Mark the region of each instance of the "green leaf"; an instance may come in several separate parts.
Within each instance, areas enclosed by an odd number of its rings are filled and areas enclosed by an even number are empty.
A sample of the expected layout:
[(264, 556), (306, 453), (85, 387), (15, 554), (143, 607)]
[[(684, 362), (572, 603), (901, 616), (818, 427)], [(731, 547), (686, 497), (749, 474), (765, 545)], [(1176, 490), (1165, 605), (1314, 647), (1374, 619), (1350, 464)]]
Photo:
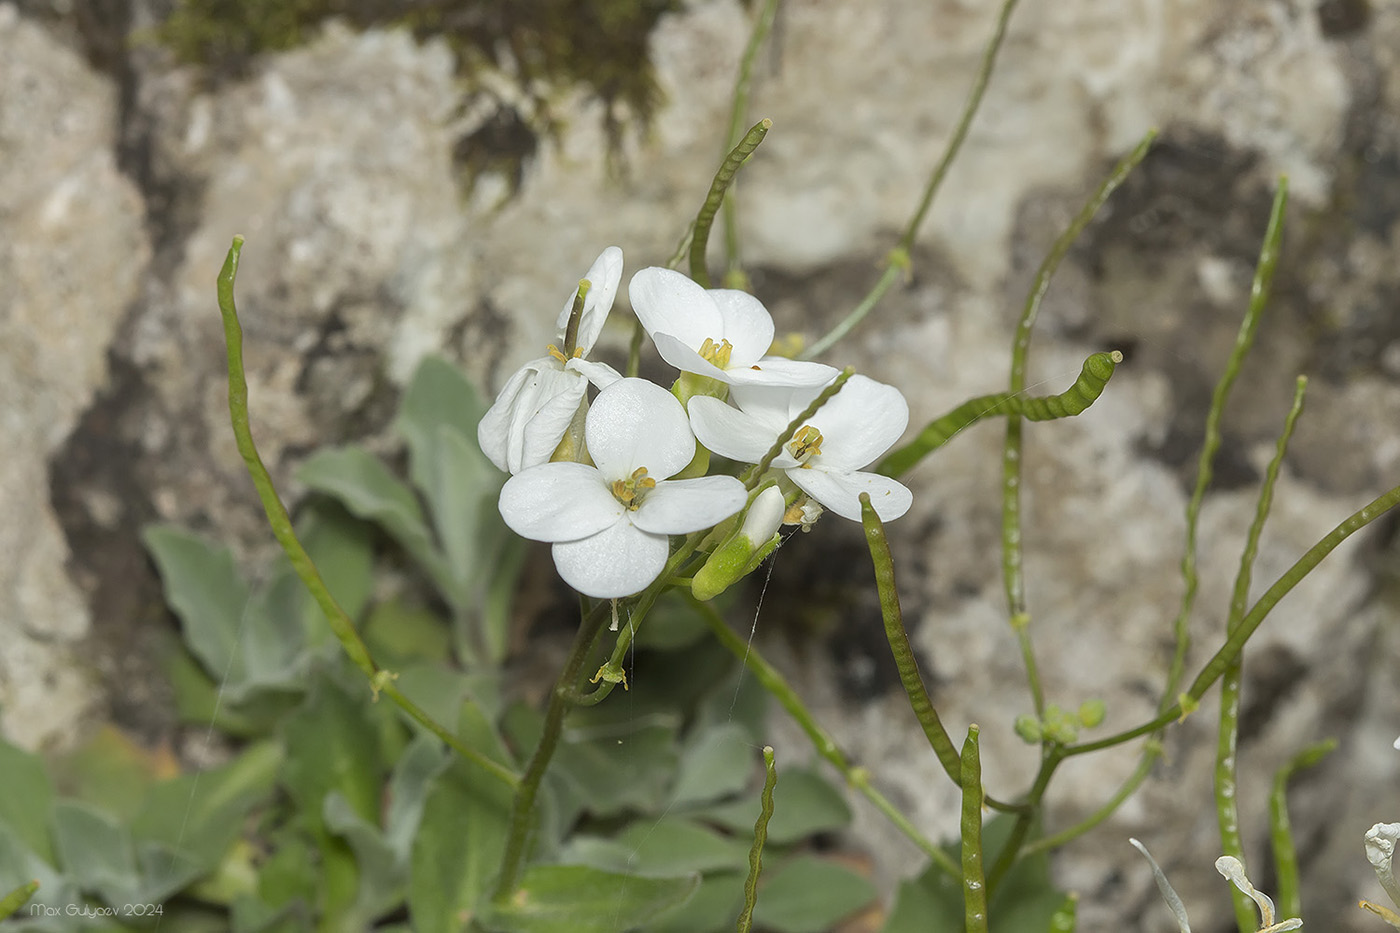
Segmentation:
[(712, 933), (733, 928), (743, 903), (745, 876), (741, 873), (720, 871), (704, 874), (695, 893), (688, 901), (662, 912), (647, 927), (649, 933)]
[(38, 855), (7, 827), (0, 826), (0, 889), (8, 892), (37, 879), (40, 885), (38, 892), (31, 898), (31, 902), (59, 908), (78, 899), (77, 893), (70, 879), (60, 872), (47, 860)]
[(54, 810), (54, 834), (56, 850), (63, 870), (82, 890), (98, 893), (109, 905), (138, 902), (141, 885), (132, 841), (127, 829), (96, 808), (79, 802), (65, 800), (58, 803)]
[(654, 877), (672, 877), (697, 871), (727, 870), (740, 871), (747, 865), (749, 845), (746, 841), (724, 836), (686, 819), (668, 816), (655, 820), (639, 820), (632, 823), (614, 838), (580, 835), (570, 839), (557, 856), (560, 863), (582, 864), (601, 869)]
[(368, 695), (351, 696), (328, 676), (324, 674), (317, 678), (306, 701), (282, 722), (280, 731), (287, 752), (281, 774), (282, 782), (315, 832), (323, 829), (322, 812), (324, 797), (334, 790), (343, 794), (356, 813), (368, 820), (377, 820), (382, 773), (382, 766), (375, 727), (370, 715)]
[(379, 828), (360, 817), (338, 791), (326, 796), (323, 813), (327, 828), (344, 839), (353, 851), (360, 880), (355, 901), (355, 916), (367, 928), (372, 920), (386, 912), (403, 899), (406, 889), (408, 865), (400, 861)]
[[(370, 526), (334, 502), (313, 497), (300, 515), (297, 523), (299, 536), (335, 600), (351, 619), (359, 619), (368, 601), (373, 587), (373, 538)], [(307, 592), (303, 606), (304, 618), (313, 643), (334, 641), (319, 607)]]
[(410, 743), (395, 764), (388, 786), (388, 803), (385, 821), (385, 838), (400, 862), (405, 866), (409, 864), (413, 841), (418, 829), (433, 779), (447, 766), (448, 756), (439, 740), (430, 735), (421, 735)]
[(675, 878), (647, 878), (605, 871), (585, 866), (539, 865), (526, 870), (519, 889), (506, 905), (491, 904), (481, 919), (484, 926), (505, 933), (615, 933), (640, 926), (663, 911), (682, 903), (694, 893), (699, 883), (698, 875)]
[(162, 577), (166, 600), (180, 620), (186, 641), (209, 675), (217, 680), (241, 679), (241, 671), (236, 665), (239, 626), (248, 597), (248, 589), (236, 569), (230, 551), (202, 537), (172, 526), (152, 525), (143, 529), (142, 538)]
[(408, 900), (414, 927), (419, 933), (460, 933), (463, 917), (473, 915), (487, 894), (488, 885), (498, 870), (504, 849), (509, 817), (509, 798), (500, 792), (500, 785), (463, 760), (454, 757), (450, 766), (433, 780), (426, 797), (417, 834), (413, 841)]
[[(782, 845), (794, 843), (819, 833), (840, 830), (850, 824), (852, 813), (843, 794), (818, 772), (810, 769), (794, 769), (783, 773), (779, 797), (780, 801), (768, 825), (767, 838), (770, 843)], [(706, 808), (695, 813), (699, 818), (716, 823), (738, 833), (751, 833), (760, 809), (758, 794), (740, 800)]]
[(458, 652), (468, 665), (497, 664), (505, 657), (509, 614), (506, 610), (524, 555), (523, 543), (505, 528), (494, 504), (505, 478), (481, 451), (477, 439), (477, 425), (487, 406), (470, 382), (450, 363), (430, 356), (421, 362), (406, 391), (396, 425), (409, 447), (410, 476), (428, 504), (445, 560), (432, 569), (435, 581), (453, 609)]
[(752, 750), (746, 731), (738, 724), (725, 724), (699, 731), (682, 754), (676, 784), (671, 794), (671, 804), (684, 806), (713, 801), (741, 791), (750, 781), (753, 771)]
[(587, 809), (597, 816), (610, 816), (630, 810), (656, 812), (664, 808), (666, 790), (672, 781), (679, 758), (676, 748), (676, 723), (673, 718), (657, 716), (650, 719), (586, 730), (568, 728), (556, 754), (553, 770), (571, 793), (576, 793)]
[(7, 828), (17, 841), (44, 860), (52, 862), (53, 854), (48, 828), (54, 797), (53, 790), (40, 758), (9, 743), (0, 738), (0, 775), (4, 776), (4, 792), (0, 794), (0, 827)]
[(434, 611), (419, 606), (409, 605), (395, 597), (375, 605), (364, 625), (363, 637), (373, 656), (383, 666), (401, 666), (413, 661), (446, 662), (449, 656), (451, 635), (446, 621)]
[(453, 427), (464, 437), (475, 438), (478, 424), (487, 407), (475, 388), (454, 365), (439, 357), (427, 356), (420, 362), (411, 379), (402, 400), (395, 427), (404, 437), (410, 450), (411, 466), (410, 473), (415, 484), (426, 490), (432, 486), (431, 469), (436, 460), (434, 453), (437, 430), (443, 426)]
[(419, 504), (410, 488), (397, 479), (377, 457), (357, 446), (322, 450), (306, 461), (297, 472), (297, 478), (312, 489), (333, 497), (355, 516), (379, 524), (416, 559), (429, 569), (441, 561)]
[[(875, 897), (875, 889), (868, 880), (831, 861), (811, 856), (801, 856), (777, 869), (772, 875), (765, 874), (761, 880), (754, 916), (756, 926), (786, 933), (820, 933), (835, 926), (837, 921), (866, 905)], [(781, 811), (786, 805), (785, 799), (776, 810)], [(927, 929), (941, 929), (930, 925)]]
[(245, 817), (260, 803), (269, 799), (275, 789), (277, 773), (282, 760), (281, 747), (269, 741), (250, 746), (231, 762), (217, 768), (164, 781), (151, 788), (142, 810), (131, 823), (131, 832), (135, 838), (178, 847), (191, 853), (207, 871), (219, 864), (240, 833)]

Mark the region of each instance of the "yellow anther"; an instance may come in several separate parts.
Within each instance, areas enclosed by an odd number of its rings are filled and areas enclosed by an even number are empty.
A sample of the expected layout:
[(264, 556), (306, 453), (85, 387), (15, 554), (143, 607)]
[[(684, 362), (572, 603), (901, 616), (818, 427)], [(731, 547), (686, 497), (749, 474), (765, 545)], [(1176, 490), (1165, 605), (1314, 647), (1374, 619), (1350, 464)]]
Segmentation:
[(817, 429), (809, 425), (804, 425), (795, 434), (793, 438), (786, 446), (790, 454), (804, 466), (810, 458), (821, 454), (822, 435)]
[(646, 467), (638, 467), (627, 480), (614, 480), (610, 487), (613, 494), (628, 510), (634, 510), (639, 507), (645, 492), (656, 487), (656, 480), (648, 476)]
[(564, 354), (559, 348), (552, 344), (551, 344), (546, 347), (549, 356), (557, 360), (562, 363), (566, 363), (568, 358)]
[(706, 337), (698, 353), (702, 358), (710, 362), (720, 369), (728, 368), (733, 345), (726, 339), (722, 339), (718, 344), (711, 338)]

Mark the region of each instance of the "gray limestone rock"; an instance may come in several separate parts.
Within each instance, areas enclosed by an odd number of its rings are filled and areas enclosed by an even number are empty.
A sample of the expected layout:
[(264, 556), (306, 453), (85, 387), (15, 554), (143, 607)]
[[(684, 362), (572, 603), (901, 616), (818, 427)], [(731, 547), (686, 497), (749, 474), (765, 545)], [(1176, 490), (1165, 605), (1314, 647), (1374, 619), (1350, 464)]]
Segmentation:
[[(461, 71), (444, 40), (330, 22), (301, 47), (252, 59), (243, 75), (215, 80), (146, 46), (100, 73), (57, 41), (65, 33), (0, 4), (0, 373), (9, 450), (0, 476), (0, 693), (6, 734), (28, 745), (63, 741), (93, 705), (152, 735), (171, 726), (152, 682), (159, 668), (139, 651), (163, 625), (153, 571), (141, 560), (136, 531), (151, 518), (182, 522), (219, 535), (250, 561), (268, 552), (265, 528), (225, 424), (222, 348), (212, 282), (233, 233), (248, 236), (240, 278), (255, 431), (280, 484), (317, 445), (354, 439), (392, 453), (388, 424), (399, 387), (423, 353), (445, 352), (492, 390), (550, 339), (561, 299), (603, 245), (623, 246), (629, 272), (665, 260), (703, 196), (719, 156), (748, 17), (734, 0), (697, 0), (657, 24), (649, 48), (663, 102), (646, 125), (579, 86), (541, 84), (504, 60)], [(1105, 732), (1140, 721), (1158, 702), (1177, 607), (1185, 508), (1209, 398), (1243, 312), (1275, 176), (1287, 172), (1295, 195), (1274, 300), (1223, 427), (1225, 445), (1201, 519), (1200, 591), (1187, 670), (1196, 671), (1217, 645), (1253, 497), (1299, 372), (1314, 377), (1254, 575), (1256, 595), (1321, 535), (1400, 475), (1400, 265), (1400, 7), (1391, 2), (1023, 2), (1013, 18), (984, 106), (912, 252), (912, 273), (830, 357), (905, 390), (918, 426), (962, 401), (1004, 386), (1012, 329), (1039, 259), (1113, 162), (1155, 125), (1162, 140), (1065, 261), (1042, 309), (1030, 366), (1035, 393), (1062, 392), (1090, 351), (1118, 346), (1130, 355), (1104, 396), (1083, 418), (1028, 429), (1024, 469), (1026, 585), (1043, 682), (1055, 702), (1107, 699)], [(954, 0), (817, 0), (783, 6), (771, 48), (757, 61), (752, 115), (772, 117), (775, 129), (739, 181), (743, 262), (781, 330), (821, 334), (872, 286), (955, 122), (994, 19), (991, 6)], [(1364, 929), (1354, 898), (1369, 891), (1360, 833), (1384, 811), (1399, 762), (1387, 747), (1398, 728), (1394, 520), (1340, 548), (1266, 623), (1247, 662), (1240, 798), (1251, 859), (1262, 866), (1267, 779), (1300, 745), (1335, 735), (1343, 748), (1299, 784), (1295, 810), (1310, 908), (1338, 929)], [(1030, 704), (1002, 596), (998, 553), (1000, 429), (978, 425), (910, 474), (916, 507), (890, 530), (912, 636), (943, 717), (955, 732), (980, 722), (990, 791), (1014, 795), (1033, 774), (1037, 757), (1010, 728)], [(779, 552), (758, 633), (847, 749), (929, 833), (955, 829), (954, 790), (927, 753), (890, 670), (859, 534), (830, 517)], [(1135, 799), (1056, 861), (1061, 883), (1081, 891), (1081, 929), (1171, 927), (1126, 836), (1142, 838), (1174, 880), (1202, 930), (1224, 926), (1230, 909), (1215, 860), (1210, 793), (1212, 713), (1209, 704), (1168, 735), (1165, 759)], [(1137, 763), (1131, 749), (1073, 762), (1049, 798), (1052, 831), (1093, 813)], [(888, 889), (915, 864), (908, 845), (865, 808), (856, 826)], [(492, 170), (503, 119), (531, 144), (518, 172)], [(600, 343), (602, 357), (620, 363), (629, 333), (619, 313)], [(774, 725), (780, 762), (810, 754), (795, 728)]]

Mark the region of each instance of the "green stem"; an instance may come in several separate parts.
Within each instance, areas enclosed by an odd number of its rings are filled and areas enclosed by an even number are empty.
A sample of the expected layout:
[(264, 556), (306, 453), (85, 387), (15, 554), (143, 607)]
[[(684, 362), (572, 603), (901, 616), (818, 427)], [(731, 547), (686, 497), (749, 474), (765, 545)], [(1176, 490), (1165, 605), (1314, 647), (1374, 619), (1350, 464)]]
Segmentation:
[(1338, 740), (1330, 739), (1308, 747), (1299, 753), (1275, 773), (1269, 802), (1272, 850), (1277, 877), (1278, 917), (1282, 919), (1301, 917), (1302, 911), (1297, 853), (1292, 834), (1287, 804), (1287, 785), (1296, 771), (1312, 767), (1337, 748)]
[(766, 840), (768, 824), (774, 812), (774, 790), (777, 780), (773, 747), (765, 746), (762, 750), (765, 768), (765, 779), (761, 797), (761, 811), (754, 828), (754, 840), (749, 857), (749, 872), (746, 879), (744, 905), (737, 923), (737, 933), (749, 933), (752, 926), (752, 915), (756, 905), (758, 882), (762, 868), (762, 852)]
[[(751, 88), (753, 64), (759, 50), (773, 27), (779, 0), (766, 0), (755, 21), (746, 47), (741, 59), (732, 100), (730, 125), (727, 145), (731, 150), (741, 142)], [(740, 259), (736, 200), (732, 188), (722, 202), (725, 238), (726, 264), (723, 285), (728, 288), (746, 288), (746, 278), (743, 274)]]
[(749, 490), (753, 490), (762, 480), (772, 462), (781, 452), (785, 444), (789, 443), (808, 420), (828, 401), (838, 393), (855, 372), (854, 367), (848, 366), (827, 386), (813, 399), (811, 403), (790, 422), (785, 430), (779, 435), (760, 461), (743, 474), (741, 478)]
[[(1021, 515), (1021, 473), (1023, 424), (1020, 416), (1012, 415), (1008, 420), (1002, 460), (1002, 513), (1001, 534), (1003, 579), (1009, 618), (1024, 660), (1028, 685), (1037, 717), (1044, 718), (1045, 702), (1029, 632), (1030, 617), (1024, 585)], [(1121, 159), (1054, 243), (1042, 261), (1023, 307), (1013, 340), (1008, 395), (1017, 396), (1025, 391), (1029, 349), (1035, 320), (1054, 273), (1073, 244), (1112, 194), (1148, 153), (1156, 134), (1151, 130), (1128, 156)]]
[(839, 771), (850, 785), (856, 789), (881, 811), (899, 831), (908, 838), (951, 878), (960, 878), (960, 870), (949, 856), (915, 828), (911, 822), (870, 784), (869, 773), (866, 769), (851, 765), (834, 740), (818, 723), (782, 675), (763, 658), (760, 652), (733, 633), (711, 604), (688, 597), (722, 645), (745, 664), (764, 688), (778, 701), (809, 738), (818, 754)]
[(540, 739), (516, 791), (512, 806), (506, 843), (493, 900), (497, 904), (504, 904), (515, 891), (524, 865), (528, 841), (535, 813), (535, 800), (548, 765), (558, 747), (565, 715), (571, 703), (571, 696), (576, 692), (589, 653), (604, 623), (610, 616), (608, 603), (598, 604), (583, 618), (564, 666), (551, 692), (545, 715)]
[(1021, 857), (1025, 858), (1054, 849), (1093, 829), (1113, 814), (1120, 805), (1133, 794), (1149, 774), (1162, 753), (1161, 742), (1149, 739), (1149, 749), (1141, 758), (1135, 771), (1120, 787), (1106, 804), (1085, 820), (1054, 835), (1043, 837), (1024, 846)]
[(756, 149), (772, 126), (772, 121), (766, 118), (753, 126), (739, 143), (730, 150), (714, 178), (708, 194), (695, 220), (689, 248), (690, 275), (693, 280), (704, 287), (709, 288), (711, 283), (706, 266), (705, 256), (709, 233), (726, 191), (742, 166)]
[(981, 812), (983, 801), (979, 747), (979, 727), (974, 723), (969, 729), (961, 754), (961, 777), (962, 797), (960, 826), (961, 830), (961, 862), (965, 933), (985, 933), (988, 929), (987, 903), (988, 899), (983, 873), (982, 828)]
[(1031, 828), (1041, 810), (1043, 798), (1055, 771), (1064, 757), (1064, 747), (1057, 744), (1043, 746), (1040, 767), (1005, 844), (987, 877), (987, 885), (989, 896), (995, 892), (999, 885), (1020, 855)]
[(30, 899), (40, 889), (40, 881), (32, 880), (8, 892), (0, 901), (0, 919), (5, 919), (12, 915)]
[[(1239, 821), (1237, 763), (1239, 717), (1242, 683), (1242, 653), (1228, 665), (1222, 677), (1216, 759), (1214, 771), (1214, 795), (1222, 852), (1246, 864)], [(1294, 397), (1259, 493), (1255, 514), (1248, 531), (1235, 582), (1227, 620), (1227, 634), (1237, 629), (1246, 610), (1253, 565), (1258, 552), (1259, 541), (1272, 504), (1274, 490), (1287, 447), (1302, 411), (1307, 382), (1304, 377), (1298, 377)], [(1255, 926), (1255, 904), (1247, 894), (1232, 886), (1232, 900), (1240, 933), (1253, 933)]]
[(1199, 458), (1196, 481), (1186, 514), (1186, 539), (1181, 568), (1185, 587), (1180, 608), (1174, 626), (1175, 648), (1159, 710), (1173, 701), (1184, 672), (1185, 658), (1190, 646), (1189, 623), (1198, 587), (1196, 552), (1198, 521), (1205, 493), (1213, 476), (1213, 463), (1221, 442), (1220, 425), (1227, 400), (1247, 354), (1253, 343), (1277, 263), (1287, 200), (1287, 179), (1281, 177), (1274, 197), (1263, 243), (1252, 283), (1250, 300), (1224, 371), (1214, 389), (1206, 423), (1205, 436)]
[(907, 271), (910, 265), (909, 255), (918, 232), (952, 164), (960, 151), (990, 81), (996, 57), (1004, 40), (1009, 20), (1018, 0), (1003, 0), (993, 34), (983, 51), (979, 68), (954, 131), (927, 182), (918, 206), (908, 222), (897, 244), (888, 255), (886, 270), (869, 294), (840, 322), (808, 349), (802, 356), (809, 359), (820, 355), (833, 346), (859, 324), (903, 271)]
[(1038, 422), (1079, 415), (1098, 399), (1123, 358), (1118, 350), (1092, 354), (1086, 359), (1076, 382), (1062, 394), (1026, 398), (1021, 393), (1003, 392), (973, 398), (930, 422), (913, 440), (890, 453), (875, 467), (875, 471), (887, 476), (898, 477), (967, 428), (985, 418), (1011, 414)]
[(924, 684), (902, 620), (902, 613), (894, 576), (893, 560), (883, 525), (873, 507), (868, 493), (860, 493), (862, 520), (869, 552), (872, 558), (886, 635), (906, 694), (928, 741), (950, 778), (957, 784), (961, 779), (961, 759), (942, 723)]
[(400, 692), (393, 682), (393, 675), (375, 664), (351, 620), (332, 595), (311, 558), (297, 537), (288, 513), (257, 450), (251, 432), (243, 357), (243, 335), (236, 308), (234, 289), (243, 241), (243, 236), (235, 236), (217, 280), (217, 298), (222, 317), (227, 351), (229, 412), (237, 447), (255, 486), (273, 533), (298, 576), (316, 601), (350, 660), (365, 674), (375, 692), (386, 695), (416, 721), (469, 761), (510, 787), (517, 787), (520, 779), (514, 772), (465, 744)]
[[(1400, 504), (1400, 484), (1379, 496), (1344, 520), (1315, 544), (1269, 587), (1242, 619), (1239, 626), (1204, 666), (1183, 696), (1189, 707), (1198, 702), (1239, 654), (1247, 641), (1277, 604), (1323, 560), (1345, 540)], [(1156, 718), (1139, 726), (1095, 741), (1076, 744), (1065, 749), (1065, 755), (1078, 755), (1115, 746), (1166, 727), (1182, 715), (1182, 703), (1179, 699)]]

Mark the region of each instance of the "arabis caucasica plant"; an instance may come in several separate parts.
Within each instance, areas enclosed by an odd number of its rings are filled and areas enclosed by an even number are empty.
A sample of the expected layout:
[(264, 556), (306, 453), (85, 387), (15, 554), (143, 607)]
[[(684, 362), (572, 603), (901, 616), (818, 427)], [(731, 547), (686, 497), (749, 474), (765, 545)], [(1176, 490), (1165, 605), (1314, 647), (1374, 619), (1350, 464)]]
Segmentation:
[[(704, 288), (676, 271), (646, 268), (632, 278), (628, 291), (635, 311), (662, 358), (682, 372), (670, 391), (643, 379), (623, 377), (607, 365), (586, 360), (612, 304), (621, 276), (622, 252), (611, 246), (600, 255), (559, 318), (560, 344), (515, 372), (479, 425), (480, 446), (498, 467), (513, 474), (502, 489), (498, 506), (506, 524), (524, 537), (550, 543), (559, 575), (580, 593), (597, 598), (619, 598), (638, 593), (659, 578), (671, 554), (671, 537), (712, 529), (747, 507), (743, 522), (730, 522), (699, 546), (712, 555), (695, 577), (695, 595), (708, 599), (750, 571), (776, 546), (780, 516), (806, 528), (822, 508), (859, 522), (859, 495), (866, 492), (883, 521), (906, 513), (913, 497), (903, 484), (860, 469), (877, 460), (905, 431), (910, 410), (898, 389), (855, 374), (793, 432), (790, 427), (840, 375), (832, 366), (769, 355), (774, 336), (773, 321), (759, 300), (741, 290)], [(725, 474), (702, 476), (712, 451), (741, 463), (758, 464), (781, 443), (767, 473), (744, 482)], [(600, 391), (590, 403), (586, 393), (590, 383)]]

